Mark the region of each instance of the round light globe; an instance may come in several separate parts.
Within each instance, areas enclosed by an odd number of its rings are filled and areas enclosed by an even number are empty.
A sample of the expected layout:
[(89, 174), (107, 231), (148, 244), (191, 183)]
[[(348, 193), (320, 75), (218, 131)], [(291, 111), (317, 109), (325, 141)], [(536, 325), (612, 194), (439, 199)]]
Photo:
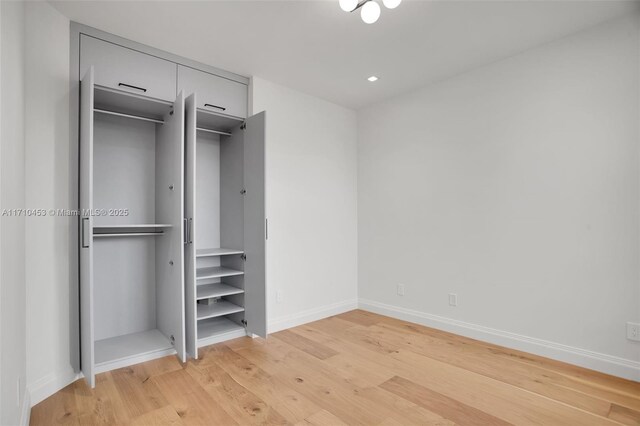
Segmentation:
[(361, 17), (364, 22), (368, 24), (375, 23), (379, 17), (381, 12), (380, 7), (377, 2), (373, 1), (369, 1), (363, 5), (361, 9)]
[(385, 7), (389, 9), (393, 9), (397, 7), (400, 4), (402, 0), (383, 0), (383, 3)]
[(339, 4), (342, 10), (348, 12), (350, 12), (354, 10), (358, 4), (358, 0), (339, 0)]

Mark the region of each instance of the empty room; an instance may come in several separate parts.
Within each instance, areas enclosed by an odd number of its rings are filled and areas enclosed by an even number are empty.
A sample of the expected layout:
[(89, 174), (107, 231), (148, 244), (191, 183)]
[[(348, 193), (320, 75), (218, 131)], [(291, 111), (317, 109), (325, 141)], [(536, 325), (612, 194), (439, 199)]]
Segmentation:
[(0, 0), (0, 425), (362, 425), (367, 426), (438, 425), (640, 425), (640, 0)]

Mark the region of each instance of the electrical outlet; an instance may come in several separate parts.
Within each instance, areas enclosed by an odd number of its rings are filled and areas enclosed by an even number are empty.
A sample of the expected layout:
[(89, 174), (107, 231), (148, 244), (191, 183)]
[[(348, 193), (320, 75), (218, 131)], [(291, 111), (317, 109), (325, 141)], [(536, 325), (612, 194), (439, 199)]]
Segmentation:
[(276, 293), (276, 301), (277, 303), (281, 303), (283, 299), (282, 291), (281, 290), (277, 290)]
[(628, 322), (627, 325), (627, 339), (634, 341), (640, 341), (640, 323), (636, 323)]
[(397, 295), (400, 296), (404, 296), (405, 294), (405, 289), (403, 284), (398, 284), (397, 287)]
[(457, 294), (451, 293), (448, 296), (449, 305), (454, 307), (457, 306)]

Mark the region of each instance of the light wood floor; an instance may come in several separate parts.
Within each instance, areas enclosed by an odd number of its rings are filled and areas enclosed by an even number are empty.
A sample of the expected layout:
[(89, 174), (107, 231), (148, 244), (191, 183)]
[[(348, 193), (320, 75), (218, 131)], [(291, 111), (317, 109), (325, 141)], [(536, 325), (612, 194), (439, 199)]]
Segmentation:
[(98, 375), (96, 389), (89, 389), (82, 379), (32, 408), (31, 425), (70, 424), (195, 424), (218, 425), (250, 424), (371, 425), (501, 425), (505, 424), (576, 425), (640, 424), (640, 383), (631, 382), (580, 368), (362, 311), (347, 313), (270, 335), (268, 340), (244, 338), (205, 348), (200, 359), (182, 364), (173, 356)]

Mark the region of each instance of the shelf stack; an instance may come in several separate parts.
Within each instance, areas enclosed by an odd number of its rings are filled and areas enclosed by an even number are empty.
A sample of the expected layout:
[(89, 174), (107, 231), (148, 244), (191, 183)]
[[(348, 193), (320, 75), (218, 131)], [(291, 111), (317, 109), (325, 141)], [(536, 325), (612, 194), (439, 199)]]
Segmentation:
[(221, 248), (196, 249), (196, 257), (198, 264), (196, 270), (197, 330), (198, 346), (201, 347), (231, 338), (245, 335), (244, 326), (232, 315), (244, 312), (243, 300), (244, 290), (241, 286), (244, 273), (241, 269), (224, 266), (201, 266), (202, 264), (217, 263), (225, 263), (221, 258), (240, 257), (245, 253), (241, 250)]

